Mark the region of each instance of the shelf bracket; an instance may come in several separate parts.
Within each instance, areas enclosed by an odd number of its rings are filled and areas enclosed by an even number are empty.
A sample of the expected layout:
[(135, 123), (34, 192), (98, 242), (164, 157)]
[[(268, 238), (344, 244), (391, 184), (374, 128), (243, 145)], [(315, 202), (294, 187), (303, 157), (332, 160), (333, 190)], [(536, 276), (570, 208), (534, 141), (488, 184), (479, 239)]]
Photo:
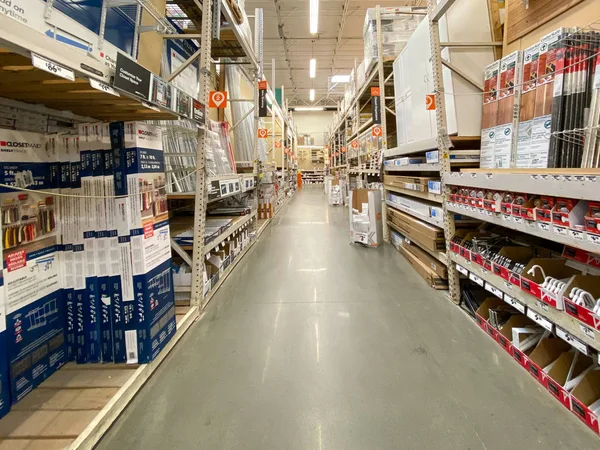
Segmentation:
[(485, 90), (482, 84), (473, 79), (468, 75), (451, 63), (443, 58), (440, 57), (441, 63), (442, 64), (462, 78), (477, 89), (482, 92)]

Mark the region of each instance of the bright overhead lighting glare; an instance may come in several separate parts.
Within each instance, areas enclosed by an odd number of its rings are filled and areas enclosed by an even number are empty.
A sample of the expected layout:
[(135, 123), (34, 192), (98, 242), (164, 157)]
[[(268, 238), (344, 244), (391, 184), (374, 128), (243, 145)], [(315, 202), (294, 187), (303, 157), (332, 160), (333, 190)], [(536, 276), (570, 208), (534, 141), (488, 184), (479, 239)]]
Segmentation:
[(334, 83), (348, 83), (350, 80), (350, 75), (335, 75), (331, 78), (331, 82)]
[(311, 58), (309, 64), (309, 75), (311, 79), (316, 77), (316, 60), (315, 58)]
[(310, 33), (315, 35), (318, 31), (318, 26), (319, 4), (319, 0), (310, 0)]
[(309, 97), (310, 101), (314, 101), (315, 99), (315, 91), (314, 89), (310, 89)]
[(295, 106), (294, 111), (323, 111), (324, 109), (324, 107), (296, 107)]

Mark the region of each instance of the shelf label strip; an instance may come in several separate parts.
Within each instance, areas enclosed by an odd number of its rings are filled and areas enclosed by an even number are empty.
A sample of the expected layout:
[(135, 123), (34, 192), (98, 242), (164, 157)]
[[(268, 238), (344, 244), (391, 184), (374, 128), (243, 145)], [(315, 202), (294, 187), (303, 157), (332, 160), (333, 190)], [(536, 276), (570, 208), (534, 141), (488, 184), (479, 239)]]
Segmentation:
[(33, 66), (39, 69), (68, 80), (73, 81), (75, 80), (75, 76), (74, 71), (43, 57), (36, 54), (32, 52), (31, 57)]

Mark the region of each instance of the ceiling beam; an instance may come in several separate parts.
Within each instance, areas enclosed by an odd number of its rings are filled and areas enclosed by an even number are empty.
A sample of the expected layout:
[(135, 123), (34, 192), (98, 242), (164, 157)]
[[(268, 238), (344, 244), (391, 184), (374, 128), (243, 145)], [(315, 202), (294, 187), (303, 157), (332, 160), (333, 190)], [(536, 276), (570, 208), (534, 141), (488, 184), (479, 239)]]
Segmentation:
[(332, 61), (331, 74), (333, 75), (335, 70), (336, 58), (340, 48), (346, 19), (348, 14), (349, 5), (351, 0), (344, 0), (344, 3), (340, 22), (338, 30), (338, 35), (336, 39), (335, 49), (334, 49)]
[[(283, 21), (281, 17), (281, 11), (280, 0), (273, 0), (273, 4), (274, 4), (277, 15), (278, 28), (281, 39), (283, 43), (286, 60), (288, 66), (289, 72), (289, 78), (293, 88), (292, 94), (295, 94), (296, 89), (296, 85), (291, 68), (291, 62), (289, 54), (289, 50), (287, 44), (287, 39), (285, 35), (284, 25)], [(276, 87), (274, 85), (273, 89)]]

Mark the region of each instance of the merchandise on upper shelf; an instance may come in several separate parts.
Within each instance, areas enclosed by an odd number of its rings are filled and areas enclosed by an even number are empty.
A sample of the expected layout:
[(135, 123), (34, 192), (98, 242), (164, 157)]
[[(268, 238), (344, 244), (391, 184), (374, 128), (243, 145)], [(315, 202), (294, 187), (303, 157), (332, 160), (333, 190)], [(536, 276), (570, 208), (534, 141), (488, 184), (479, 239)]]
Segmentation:
[(482, 147), (481, 168), (594, 168), (600, 165), (600, 140), (598, 136), (600, 117), (598, 111), (600, 103), (600, 36), (596, 31), (588, 31), (577, 28), (560, 28), (542, 37), (540, 42), (522, 51), (516, 51), (486, 68), (482, 129)]
[[(438, 133), (435, 109), (428, 108), (426, 104), (427, 96), (435, 92), (429, 27), (429, 23), (426, 19), (420, 23), (408, 41), (407, 45), (394, 62), (395, 109), (397, 130), (397, 148), (410, 146), (417, 150), (427, 150), (437, 148), (437, 140)], [(447, 67), (442, 67), (443, 83), (445, 94), (445, 111), (447, 123), (446, 133), (451, 136), (479, 136), (481, 132), (481, 105), (480, 90)], [(488, 2), (477, 0), (457, 0), (439, 22), (440, 40), (444, 42), (474, 42), (491, 43), (492, 37), (489, 20)], [(475, 80), (479, 79), (485, 67), (494, 61), (494, 54), (491, 46), (472, 48), (444, 48), (441, 53), (441, 57), (468, 77)]]

